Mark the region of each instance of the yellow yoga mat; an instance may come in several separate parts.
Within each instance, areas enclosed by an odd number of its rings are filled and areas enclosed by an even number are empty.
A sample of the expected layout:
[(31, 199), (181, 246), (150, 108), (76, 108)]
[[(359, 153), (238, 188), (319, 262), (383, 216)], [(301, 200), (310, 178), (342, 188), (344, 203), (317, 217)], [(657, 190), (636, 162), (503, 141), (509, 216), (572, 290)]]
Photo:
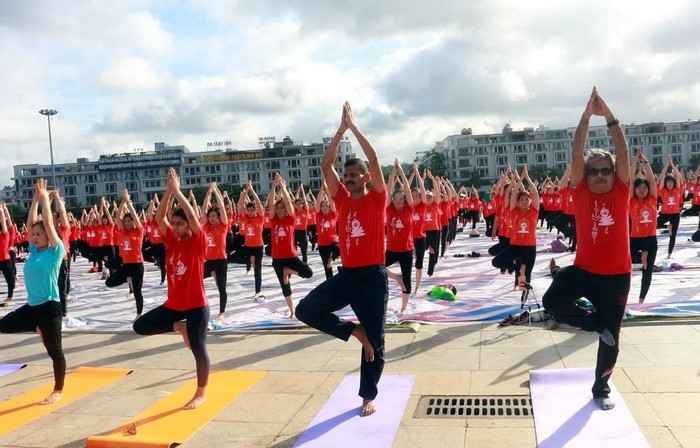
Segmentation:
[(193, 380), (156, 403), (121, 426), (104, 435), (92, 436), (87, 439), (87, 448), (127, 447), (131, 448), (148, 447), (171, 447), (183, 443), (202, 426), (231, 402), (264, 376), (266, 372), (256, 371), (220, 371), (211, 373), (206, 391), (206, 401), (194, 410), (182, 410), (183, 405), (191, 399), (196, 388), (196, 380)]
[(82, 366), (66, 376), (62, 398), (53, 404), (43, 406), (38, 404), (53, 391), (54, 384), (52, 383), (39, 387), (17, 397), (0, 404), (0, 435), (6, 434), (15, 429), (40, 417), (63, 407), (123, 377), (133, 371), (129, 369), (99, 368)]

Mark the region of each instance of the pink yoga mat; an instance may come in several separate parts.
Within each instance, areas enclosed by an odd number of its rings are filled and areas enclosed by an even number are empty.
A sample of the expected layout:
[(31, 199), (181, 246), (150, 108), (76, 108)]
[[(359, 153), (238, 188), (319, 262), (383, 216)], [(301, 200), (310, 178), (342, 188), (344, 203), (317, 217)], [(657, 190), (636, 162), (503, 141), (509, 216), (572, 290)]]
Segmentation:
[(615, 403), (615, 409), (602, 411), (592, 399), (591, 390), (594, 380), (594, 369), (583, 369), (537, 370), (530, 371), (530, 385), (538, 448), (586, 447), (584, 448), (627, 447), (643, 448), (649, 445), (621, 396), (610, 380), (611, 393), (610, 397)]
[(0, 377), (4, 376), (19, 370), (27, 365), (25, 364), (0, 364)]
[(367, 417), (359, 417), (362, 399), (358, 396), (359, 384), (359, 375), (346, 376), (305, 430), (294, 446), (306, 448), (316, 447), (323, 448), (338, 446), (350, 446), (380, 448), (391, 448), (416, 378), (409, 375), (387, 375), (382, 377), (379, 383), (379, 393), (375, 401), (376, 413)]

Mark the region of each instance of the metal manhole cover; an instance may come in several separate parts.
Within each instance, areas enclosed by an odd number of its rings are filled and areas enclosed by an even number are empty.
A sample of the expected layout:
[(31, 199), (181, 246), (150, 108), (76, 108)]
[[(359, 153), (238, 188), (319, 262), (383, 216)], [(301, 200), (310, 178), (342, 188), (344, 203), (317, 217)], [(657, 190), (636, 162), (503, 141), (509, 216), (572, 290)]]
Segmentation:
[(424, 396), (420, 398), (414, 417), (419, 418), (532, 418), (532, 404), (529, 396), (467, 396), (461, 395), (459, 396)]

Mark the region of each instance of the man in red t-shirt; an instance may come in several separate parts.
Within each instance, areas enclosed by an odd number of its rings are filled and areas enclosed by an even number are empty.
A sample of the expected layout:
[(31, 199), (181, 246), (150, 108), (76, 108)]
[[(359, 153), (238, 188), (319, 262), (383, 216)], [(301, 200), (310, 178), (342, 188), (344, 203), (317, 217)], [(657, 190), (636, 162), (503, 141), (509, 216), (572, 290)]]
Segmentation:
[[(345, 102), (339, 129), (324, 155), (322, 167), (328, 190), (336, 205), (338, 216), (339, 237), (342, 265), (337, 275), (323, 282), (302, 299), (296, 309), (298, 319), (313, 327), (333, 336), (347, 341), (351, 336), (355, 336), (362, 345), (359, 395), (364, 399), (360, 415), (365, 416), (375, 413), (374, 400), (378, 391), (377, 386), (384, 367), (384, 328), (388, 298), (388, 280), (385, 266), (384, 233), (386, 218), (387, 190), (377, 155), (371, 144), (356, 126), (350, 104)], [(340, 142), (348, 128), (354, 134), (369, 162), (369, 168), (361, 159), (349, 159), (344, 165), (342, 184), (334, 167)], [(338, 318), (333, 312), (350, 304), (359, 321), (359, 325)], [(367, 191), (366, 184), (371, 181), (371, 188)]]
[[(629, 185), (630, 171), (627, 142), (622, 127), (594, 88), (574, 136), (570, 176), (572, 192), (576, 206), (575, 213), (578, 248), (574, 264), (559, 271), (543, 298), (543, 306), (558, 319), (587, 331), (596, 331), (600, 336), (594, 384), (592, 390), (593, 396), (599, 407), (604, 410), (612, 409), (615, 405), (609, 397), (608, 379), (612, 373), (619, 351), (619, 333), (630, 287), (631, 260), (630, 256), (628, 215), (629, 211)], [(589, 118), (594, 115), (605, 117), (616, 152), (615, 158), (607, 150), (591, 149), (584, 160), (584, 149), (588, 132)], [(583, 296), (593, 304), (593, 309), (582, 308), (577, 302)]]

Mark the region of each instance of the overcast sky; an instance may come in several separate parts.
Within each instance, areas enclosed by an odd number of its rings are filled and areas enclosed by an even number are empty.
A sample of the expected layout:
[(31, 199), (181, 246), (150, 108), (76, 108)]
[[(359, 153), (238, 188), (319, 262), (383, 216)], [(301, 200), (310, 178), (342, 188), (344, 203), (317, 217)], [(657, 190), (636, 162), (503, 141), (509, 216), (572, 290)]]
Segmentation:
[(271, 136), (310, 142), (335, 134), (344, 100), (351, 100), (359, 126), (378, 150), (383, 165), (397, 157), (406, 162), (447, 136), (469, 126), (476, 133), (499, 132), (507, 122), (517, 129), (527, 126), (568, 127), (576, 124), (594, 84), (622, 122), (700, 120), (700, 7), (696, 1), (582, 0), (531, 1), (305, 0), (191, 0), (122, 0), (114, 2), (78, 0), (0, 1), (0, 155), (6, 163), (0, 164), (0, 186), (10, 184), (13, 164), (50, 163), (46, 118), (37, 113), (44, 107), (60, 111), (51, 121), (56, 164), (139, 148), (152, 150), (154, 142), (185, 145), (193, 151), (207, 150), (206, 142), (229, 139), (237, 149), (256, 149), (258, 137)]

